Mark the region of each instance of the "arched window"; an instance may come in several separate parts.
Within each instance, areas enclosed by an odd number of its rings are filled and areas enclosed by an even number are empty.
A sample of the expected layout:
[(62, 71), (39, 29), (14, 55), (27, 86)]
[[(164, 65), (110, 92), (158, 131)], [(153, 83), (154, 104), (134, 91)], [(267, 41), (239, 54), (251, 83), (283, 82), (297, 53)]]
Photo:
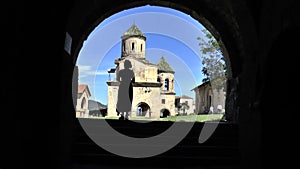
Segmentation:
[(86, 100), (87, 99), (83, 98), (81, 104), (81, 109), (84, 109), (86, 104)]
[(143, 45), (143, 44), (141, 44), (141, 51), (142, 53)]
[(165, 79), (164, 91), (165, 90), (167, 90), (168, 92), (169, 88), (169, 79)]
[(133, 51), (135, 46), (133, 45), (135, 45), (133, 41), (132, 44), (132, 49)]

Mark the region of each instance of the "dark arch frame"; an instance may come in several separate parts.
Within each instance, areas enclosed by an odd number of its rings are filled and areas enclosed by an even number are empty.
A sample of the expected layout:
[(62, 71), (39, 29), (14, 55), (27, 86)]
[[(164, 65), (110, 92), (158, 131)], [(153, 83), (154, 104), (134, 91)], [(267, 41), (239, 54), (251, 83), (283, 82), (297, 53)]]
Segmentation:
[[(93, 1), (77, 0), (73, 5), (69, 14), (65, 30), (72, 38), (71, 52), (65, 52), (66, 56), (64, 62), (70, 66), (64, 69), (71, 73), (74, 69), (78, 54), (84, 42), (88, 36), (100, 22), (113, 14), (123, 10), (148, 4), (172, 8), (185, 13), (189, 15), (206, 27), (219, 42), (222, 50), (226, 48), (224, 55), (231, 62), (227, 62), (227, 69), (230, 73), (228, 75), (226, 103), (230, 95), (231, 100), (229, 105), (235, 105), (231, 108), (238, 111), (239, 117), (238, 119), (241, 132), (247, 133), (249, 128), (248, 123), (244, 123), (245, 119), (249, 119), (251, 113), (252, 114), (251, 106), (255, 101), (255, 96), (256, 92), (253, 86), (256, 82), (256, 75), (259, 50), (259, 44), (257, 31), (259, 30), (256, 24), (261, 24), (253, 19), (253, 14), (246, 1), (209, 1), (205, 0), (193, 1), (170, 0), (166, 1), (150, 0), (143, 0), (139, 1), (135, 0), (121, 1)], [(250, 142), (245, 139), (241, 139), (241, 147), (247, 147)], [(224, 108), (228, 111), (228, 106)], [(245, 138), (241, 134), (240, 138)], [(68, 80), (72, 79), (71, 75)]]
[[(257, 51), (257, 35), (255, 30), (254, 22), (248, 9), (244, 2), (236, 2), (235, 6), (231, 6), (225, 2), (214, 2), (202, 0), (198, 3), (202, 5), (195, 5), (191, 2), (180, 2), (176, 0), (160, 1), (144, 0), (140, 1), (130, 0), (125, 2), (123, 1), (117, 3), (92, 2), (77, 1), (70, 13), (68, 20), (69, 21), (66, 27), (66, 32), (71, 35), (72, 39), (71, 54), (74, 66), (83, 43), (98, 24), (108, 17), (116, 13), (126, 9), (147, 5), (153, 5), (171, 8), (186, 13), (199, 22), (209, 31), (210, 31), (219, 43), (227, 64), (227, 70), (226, 103), (225, 109), (235, 114), (238, 107), (236, 99), (228, 99), (238, 94), (232, 92), (238, 92), (237, 86), (240, 80), (239, 77), (244, 76), (243, 78), (255, 83), (255, 76), (248, 74), (249, 70), (243, 70), (243, 75), (239, 75), (242, 73), (242, 69), (251, 69), (256, 60), (253, 57)], [(249, 95), (254, 91), (249, 91), (248, 95), (243, 95), (234, 98), (249, 100)], [(228, 115), (231, 121), (236, 121), (236, 115)], [(254, 85), (252, 84), (244, 84), (247, 85)], [(233, 89), (232, 87), (237, 87)]]

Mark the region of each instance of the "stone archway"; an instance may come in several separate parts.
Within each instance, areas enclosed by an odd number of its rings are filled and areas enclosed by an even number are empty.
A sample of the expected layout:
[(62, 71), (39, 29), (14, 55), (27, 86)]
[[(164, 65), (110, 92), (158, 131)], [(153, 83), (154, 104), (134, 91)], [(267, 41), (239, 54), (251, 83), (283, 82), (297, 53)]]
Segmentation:
[(143, 102), (140, 102), (137, 106), (136, 112), (136, 116), (142, 117), (141, 116), (147, 117), (151, 117), (151, 114), (150, 107), (147, 103)]
[[(73, 4), (74, 7), (70, 13), (66, 30), (72, 37), (72, 46), (70, 54), (75, 64), (80, 48), (94, 26), (109, 16), (124, 9), (147, 4), (165, 6), (177, 9), (190, 15), (194, 18), (202, 23), (214, 36), (217, 40), (224, 42), (220, 45), (227, 48), (228, 52), (225, 57), (230, 61), (227, 66), (229, 75), (227, 88), (227, 92), (230, 99), (226, 99), (227, 104), (226, 109), (233, 113), (238, 112), (242, 118), (238, 118), (241, 119), (248, 118), (249, 113), (256, 114), (248, 111), (249, 104), (246, 104), (248, 101), (248, 93), (255, 93), (251, 91), (248, 92), (249, 89), (254, 89), (252, 83), (246, 83), (250, 81), (254, 83), (254, 80), (249, 80), (249, 78), (254, 77), (255, 73), (243, 72), (241, 71), (250, 68), (249, 70), (256, 70), (251, 63), (255, 61), (255, 56), (258, 56), (256, 47), (260, 44), (256, 40), (256, 34), (255, 29), (260, 26), (255, 27), (251, 14), (246, 6), (244, 1), (235, 1), (234, 4), (230, 1), (200, 1), (201, 5), (196, 5), (195, 3), (188, 1), (176, 1), (172, 0), (168, 1), (160, 1), (143, 0), (139, 1), (123, 1), (118, 3), (102, 1), (75, 1), (79, 3)], [(255, 6), (260, 6), (260, 3), (249, 1), (249, 4), (257, 4)], [(63, 61), (69, 63), (64, 65), (72, 65), (67, 58)], [(242, 131), (246, 130), (246, 134), (249, 127), (246, 126)], [(69, 66), (71, 72), (74, 68)], [(225, 115), (231, 119), (236, 119), (229, 116)], [(260, 17), (258, 13), (257, 17), (259, 21)], [(268, 22), (256, 22), (261, 23), (268, 23)]]
[[(248, 72), (253, 70), (253, 65), (258, 47), (257, 38), (254, 26), (254, 21), (249, 10), (244, 2), (235, 2), (234, 5), (225, 1), (202, 1), (200, 6), (188, 1), (179, 2), (174, 0), (162, 1), (142, 0), (140, 1), (123, 1), (119, 3), (106, 3), (103, 1), (95, 3), (92, 1), (77, 1), (71, 11), (68, 19), (68, 23), (66, 26), (66, 33), (71, 37), (69, 55), (71, 55), (73, 59), (73, 64), (75, 64), (81, 48), (84, 42), (97, 25), (106, 19), (106, 18), (123, 10), (146, 5), (154, 5), (163, 7), (167, 7), (186, 13), (199, 22), (213, 35), (218, 42), (226, 62), (227, 74), (226, 99), (225, 107), (226, 118), (229, 122), (238, 120), (230, 117), (235, 117), (236, 111), (239, 106), (235, 98), (247, 101), (249, 97), (244, 94), (240, 96), (235, 86), (241, 88), (240, 84), (253, 85), (255, 83), (255, 79), (251, 79), (251, 83), (243, 83), (244, 80), (249, 81), (254, 75)], [(245, 91), (250, 95), (254, 91)], [(241, 74), (242, 70), (246, 70), (246, 73)], [(247, 39), (247, 43), (245, 43), (245, 39)], [(250, 87), (245, 87), (243, 88), (247, 89)]]
[(164, 108), (165, 109), (161, 109), (160, 113), (160, 117), (163, 118), (164, 118), (171, 115), (170, 111), (169, 110)]

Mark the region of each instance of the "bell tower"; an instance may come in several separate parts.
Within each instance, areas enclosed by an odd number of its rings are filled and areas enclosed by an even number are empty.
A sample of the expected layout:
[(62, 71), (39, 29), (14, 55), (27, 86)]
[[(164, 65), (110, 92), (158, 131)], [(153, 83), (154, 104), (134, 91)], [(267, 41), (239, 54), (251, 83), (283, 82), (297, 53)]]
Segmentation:
[(145, 47), (146, 38), (142, 32), (140, 30), (134, 23), (121, 37), (122, 39), (122, 57), (132, 56), (137, 58), (141, 58), (141, 59), (145, 58), (145, 53), (146, 45)]

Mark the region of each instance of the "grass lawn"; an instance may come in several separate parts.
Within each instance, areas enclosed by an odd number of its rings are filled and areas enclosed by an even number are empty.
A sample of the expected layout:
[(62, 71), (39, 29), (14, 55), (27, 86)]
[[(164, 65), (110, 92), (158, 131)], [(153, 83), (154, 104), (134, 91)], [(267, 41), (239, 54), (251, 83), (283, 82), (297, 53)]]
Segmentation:
[(223, 114), (205, 114), (201, 115), (195, 115), (179, 116), (170, 116), (165, 118), (161, 118), (162, 120), (167, 121), (179, 121), (194, 122), (196, 121), (197, 122), (214, 121), (221, 120), (223, 116)]
[[(205, 114), (201, 115), (195, 115), (177, 116), (169, 116), (165, 118), (156, 119), (152, 119), (144, 117), (130, 117), (129, 120), (141, 120), (158, 121), (177, 121), (196, 122), (214, 121), (218, 121), (221, 120), (224, 114)], [(113, 119), (118, 120), (118, 117), (114, 116), (110, 117), (90, 117), (88, 118), (106, 119)]]

